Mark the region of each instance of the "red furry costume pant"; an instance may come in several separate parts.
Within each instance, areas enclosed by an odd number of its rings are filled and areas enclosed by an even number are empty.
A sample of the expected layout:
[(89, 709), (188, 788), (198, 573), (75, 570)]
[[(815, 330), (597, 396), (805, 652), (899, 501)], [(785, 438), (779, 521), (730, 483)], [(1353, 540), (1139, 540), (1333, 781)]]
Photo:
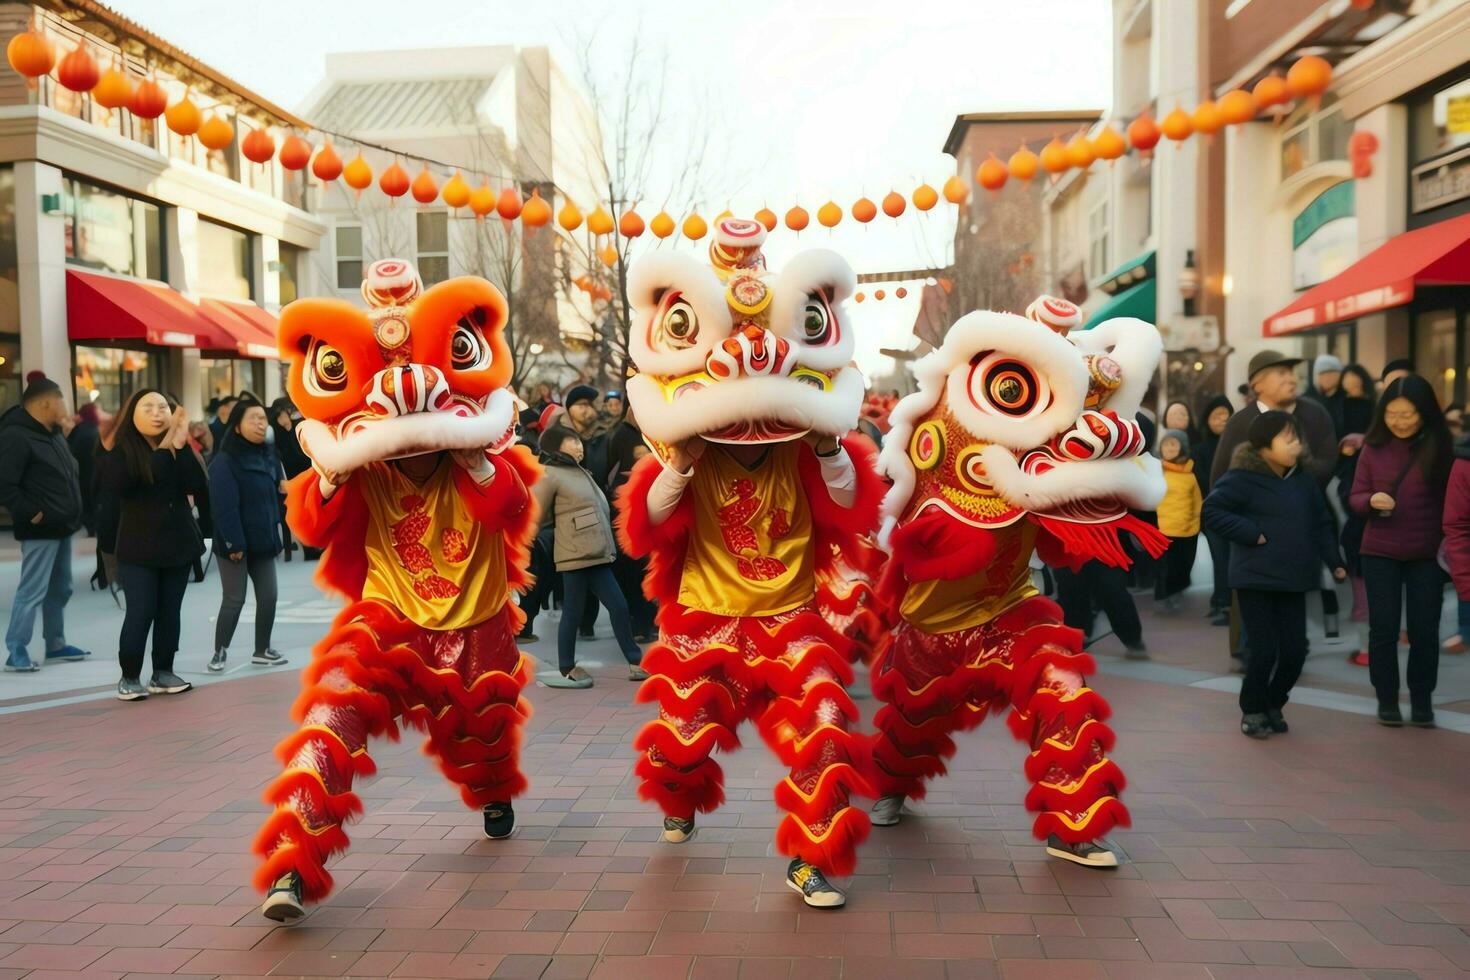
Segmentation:
[(1043, 839), (1054, 833), (1069, 844), (1096, 840), (1116, 825), (1129, 826), (1129, 815), (1118, 797), (1126, 784), (1122, 772), (1105, 754), (1114, 745), (1114, 734), (1105, 722), (1111, 711), (1103, 698), (1085, 685), (1083, 675), (1096, 670), (1092, 659), (1081, 651), (1081, 632), (1062, 625), (1061, 609), (1044, 597), (1024, 600), (985, 625), (934, 635), (903, 622), (879, 657), (872, 674), (873, 693), (884, 704), (875, 717), (873, 761), (879, 793), (922, 798), (925, 780), (945, 773), (944, 759), (956, 752), (951, 733), (975, 728), (989, 712), (1011, 706), (1009, 728), (1030, 747), (1024, 770), (1033, 785), (1025, 800), (1028, 809), (1038, 812), (1033, 833)]
[(710, 757), (716, 749), (731, 751), (740, 744), (735, 730), (744, 719), (753, 720), (764, 739), (791, 773), (775, 787), (775, 803), (787, 812), (775, 833), (779, 852), (800, 858), (834, 875), (851, 874), (855, 864), (855, 849), (871, 829), (867, 813), (849, 806), (849, 794), (872, 795), (854, 762), (858, 755), (855, 736), (848, 730), (859, 714), (844, 687), (853, 680), (843, 641), (810, 605), (774, 617), (728, 618), (675, 607), (665, 610), (662, 640), (648, 651), (642, 664), (654, 675), (640, 688), (639, 701), (658, 701), (661, 716), (641, 730), (634, 746), (644, 753), (636, 765), (642, 799), (655, 801), (667, 816), (686, 818), (716, 809), (724, 799), (722, 768)]
[(444, 775), (459, 786), (466, 805), (476, 808), (521, 794), (527, 785), (518, 765), (521, 724), (531, 715), (529, 705), (518, 696), (533, 672), (515, 644), (519, 613), (508, 601), (492, 618), (464, 629), (433, 631), (418, 626), (383, 604), (370, 600), (353, 603), (339, 615), (302, 675), (303, 690), (291, 712), (302, 727), (276, 747), (286, 770), (266, 789), (265, 800), (277, 808), (256, 837), (255, 850), (264, 860), (255, 877), (261, 889), (289, 870), (301, 875), (305, 900), (320, 900), (333, 886), (324, 863), (349, 845), (341, 824), (362, 812), (361, 800), (350, 790), (354, 777), (372, 774), (376, 769), (365, 748), (368, 737), (382, 734), (396, 739), (400, 720), (428, 732), (424, 752), (435, 758)]

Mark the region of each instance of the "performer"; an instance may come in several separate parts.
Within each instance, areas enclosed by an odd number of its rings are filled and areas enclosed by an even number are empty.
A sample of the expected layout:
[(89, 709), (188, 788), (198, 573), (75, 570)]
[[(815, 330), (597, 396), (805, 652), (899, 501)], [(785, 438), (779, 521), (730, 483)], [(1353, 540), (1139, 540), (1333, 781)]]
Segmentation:
[(881, 490), (865, 440), (836, 438), (856, 426), (864, 382), (851, 360), (854, 340), (840, 307), (856, 283), (851, 269), (830, 251), (800, 253), (779, 276), (766, 273), (760, 250), (766, 230), (752, 220), (720, 220), (710, 252), (714, 272), (681, 255), (645, 257), (631, 272), (628, 293), (635, 310), (630, 353), (639, 372), (627, 382), (628, 397), (654, 454), (640, 461), (619, 497), (620, 529), (628, 553), (651, 558), (644, 591), (660, 604), (661, 639), (644, 656), (650, 674), (638, 698), (659, 703), (659, 716), (638, 734), (640, 795), (663, 809), (664, 840), (677, 843), (694, 836), (696, 812), (711, 812), (723, 801), (722, 774), (711, 753), (737, 748), (736, 727), (751, 718), (791, 774), (775, 788), (776, 804), (788, 812), (775, 833), (778, 850), (792, 857), (786, 881), (811, 907), (840, 908), (846, 898), (825, 876), (852, 873), (855, 847), (869, 832), (868, 814), (849, 805), (850, 794), (871, 795), (856, 763), (860, 743), (848, 728), (858, 715), (845, 687), (852, 682), (850, 642), (822, 616), (838, 551), (856, 552), (858, 537), (875, 527)]
[(1153, 555), (1161, 553), (1167, 541), (1125, 509), (1152, 510), (1165, 491), (1161, 470), (1133, 419), (1163, 347), (1155, 327), (1138, 320), (1114, 319), (1066, 338), (1081, 317), (1071, 303), (1043, 296), (1023, 316), (994, 312), (972, 312), (953, 325), (941, 347), (914, 365), (918, 389), (895, 408), (879, 467), (894, 483), (884, 502), (882, 536), (891, 556), (878, 590), (896, 626), (872, 673), (873, 692), (883, 706), (876, 715), (872, 762), (879, 793), (871, 818), (880, 827), (898, 823), (904, 799), (923, 797), (925, 781), (946, 772), (943, 760), (956, 751), (950, 733), (976, 727), (988, 713), (1010, 707), (1009, 728), (1030, 747), (1024, 770), (1033, 784), (1025, 805), (1038, 813), (1033, 830), (1051, 855), (1092, 867), (1116, 867), (1118, 858), (1098, 840), (1115, 825), (1128, 826), (1123, 773), (1105, 754), (1113, 745), (1106, 701), (1084, 682), (1096, 665), (1081, 649), (1082, 632), (1063, 626), (1061, 610), (1033, 588), (1028, 563), (1034, 549), (1045, 563), (1075, 567), (1092, 558), (1126, 567), (1118, 535), (1131, 531)]
[(527, 490), (540, 470), (515, 440), (511, 358), (503, 334), (508, 309), (502, 293), (482, 278), (452, 278), (425, 291), (410, 264), (396, 259), (373, 263), (362, 287), (367, 313), (337, 299), (300, 299), (282, 311), (279, 350), (290, 362), (289, 395), (305, 416), (296, 433), (313, 466), (289, 484), (288, 521), (305, 546), (325, 548), (316, 581), (349, 601), (315, 651), (292, 715), (302, 726), (276, 749), (286, 768), (264, 794), (275, 810), (256, 837), (257, 886), (268, 892), (261, 912), (275, 921), (293, 920), (332, 889), (326, 860), (349, 845), (341, 824), (363, 810), (351, 780), (376, 771), (365, 747), (369, 735), (396, 737), (400, 720), (428, 732), (425, 748), (471, 807), (482, 809), (486, 837), (507, 838), (515, 827), (511, 800), (527, 786), (518, 766), (520, 727), (531, 711), (519, 694), (533, 672), (514, 642), (524, 618), (508, 594), (523, 585), (534, 507)]

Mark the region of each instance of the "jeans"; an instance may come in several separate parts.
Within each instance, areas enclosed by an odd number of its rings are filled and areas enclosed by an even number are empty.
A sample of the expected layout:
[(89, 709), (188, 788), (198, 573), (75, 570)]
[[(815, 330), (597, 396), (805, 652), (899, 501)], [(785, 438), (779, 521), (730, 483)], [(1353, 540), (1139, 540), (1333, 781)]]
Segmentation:
[(1410, 648), (1407, 667), (1407, 682), (1412, 706), (1427, 708), (1436, 685), (1439, 654), (1438, 630), (1444, 590), (1444, 573), (1434, 559), (1404, 561), (1363, 554), (1361, 561), (1367, 592), (1369, 615), (1369, 661), (1370, 677), (1380, 705), (1397, 704), (1399, 695), (1398, 640), (1402, 615), (1406, 622)]
[(1457, 609), (1458, 632), (1463, 642), (1470, 643), (1470, 601), (1458, 600)]
[(590, 592), (608, 609), (616, 638), (626, 660), (632, 665), (641, 662), (642, 650), (632, 638), (628, 609), (609, 563), (581, 569), (562, 571), (564, 602), (558, 632), (558, 650), (559, 668), (564, 675), (575, 667), (575, 650), (578, 630)]
[(1107, 616), (1113, 632), (1124, 645), (1131, 648), (1142, 645), (1142, 626), (1133, 598), (1127, 591), (1127, 573), (1094, 560), (1087, 563), (1076, 573), (1060, 568), (1056, 570), (1057, 578), (1058, 600), (1064, 611), (1064, 619), (1067, 626), (1082, 630), (1085, 636), (1092, 636), (1095, 617), (1093, 609), (1094, 600)]
[(1236, 593), (1244, 629), (1248, 637), (1244, 676), (1239, 697), (1239, 705), (1243, 714), (1262, 714), (1270, 710), (1278, 710), (1287, 702), (1290, 691), (1300, 677), (1307, 653), (1305, 593), (1238, 589)]
[(255, 645), (254, 652), (261, 653), (269, 649), (277, 600), (277, 575), (273, 554), (247, 554), (240, 562), (232, 561), (226, 556), (218, 556), (218, 566), (222, 589), (222, 599), (215, 632), (215, 649), (227, 649), (231, 643), (245, 600), (247, 574), (254, 587), (256, 604), (254, 633)]
[(154, 672), (171, 671), (180, 638), (180, 610), (191, 569), (189, 565), (161, 568), (148, 567), (118, 562), (118, 578), (126, 598), (126, 609), (119, 641), (119, 659), (123, 677), (139, 679), (143, 663), (144, 648), (151, 628), (153, 638), (152, 661)]
[[(32, 638), (37, 609), (42, 613), (42, 630), (46, 652), (57, 652), (65, 646), (64, 627), (64, 609), (73, 592), (71, 540), (69, 536), (61, 539), (26, 540), (21, 542), (22, 562), (19, 583), (13, 602), (5, 643), (9, 656), (17, 660)], [(39, 656), (32, 659), (39, 663), (45, 657)]]

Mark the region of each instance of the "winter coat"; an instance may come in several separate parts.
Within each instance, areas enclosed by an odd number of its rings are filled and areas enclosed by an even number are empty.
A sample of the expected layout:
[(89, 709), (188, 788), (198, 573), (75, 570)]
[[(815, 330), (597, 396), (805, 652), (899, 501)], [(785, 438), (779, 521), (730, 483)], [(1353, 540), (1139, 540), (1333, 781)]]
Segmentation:
[(1339, 539), (1349, 573), (1356, 577), (1361, 577), (1361, 545), (1366, 526), (1366, 519), (1352, 511), (1350, 500), (1351, 491), (1361, 451), (1361, 447), (1352, 455), (1340, 455), (1336, 468), (1337, 488), (1337, 498), (1344, 516)]
[(615, 557), (615, 544), (612, 527), (610, 506), (603, 490), (589, 471), (563, 453), (543, 453), (541, 460), (545, 475), (532, 487), (539, 506), (539, 518), (543, 525), (548, 521), (554, 522), (554, 560), (557, 571), (564, 572), (611, 563)]
[(606, 482), (610, 494), (615, 492), (627, 481), (638, 458), (636, 450), (644, 444), (641, 430), (625, 417), (609, 433), (609, 454), (610, 468)]
[(152, 482), (140, 479), (130, 471), (125, 454), (118, 449), (98, 457), (99, 487), (118, 501), (118, 527), (114, 552), (118, 561), (147, 567), (166, 568), (190, 565), (204, 550), (203, 539), (192, 512), (189, 495), (194, 495), (199, 501), (201, 512), (207, 509), (208, 482), (206, 474), (195, 452), (187, 447), (175, 453), (163, 448), (149, 454)]
[(280, 426), (272, 418), (271, 427), (274, 437), (274, 447), (286, 479), (291, 479), (311, 467), (310, 460), (301, 448), (294, 429), (287, 429)]
[(278, 488), (279, 474), (275, 457), (265, 445), (254, 445), (231, 433), (209, 466), (210, 510), (213, 527), (213, 551), (222, 556), (243, 552), (253, 556), (278, 554), (281, 550), (280, 523), (282, 519)]
[(1470, 601), (1470, 436), (1462, 436), (1455, 444), (1455, 458), (1451, 468), (1444, 501), (1443, 530), (1447, 563), (1458, 596), (1464, 601)]
[(82, 524), (90, 529), (95, 526), (94, 475), (94, 462), (100, 442), (99, 426), (97, 422), (84, 420), (78, 423), (67, 438), (67, 442), (78, 467), (79, 485), (82, 493), (83, 507)]
[(1217, 482), (1202, 506), (1203, 527), (1230, 540), (1229, 584), (1232, 588), (1284, 592), (1307, 592), (1321, 588), (1321, 567), (1335, 569), (1343, 565), (1336, 543), (1334, 525), (1321, 489), (1303, 464), (1279, 476), (1249, 443), (1237, 447), (1230, 468)]
[(1225, 395), (1217, 395), (1209, 400), (1204, 407), (1200, 422), (1201, 430), (1200, 440), (1192, 445), (1191, 456), (1195, 464), (1195, 474), (1200, 483), (1202, 494), (1208, 494), (1213, 465), (1222, 437), (1213, 433), (1208, 426), (1209, 415), (1218, 407), (1225, 407), (1233, 414), (1235, 410), (1231, 401)]
[[(1321, 405), (1308, 399), (1298, 399), (1292, 412), (1300, 429), (1307, 454), (1303, 463), (1321, 488), (1325, 488), (1332, 478), (1337, 454), (1337, 440), (1332, 419)], [(1234, 454), (1237, 448), (1246, 443), (1247, 432), (1252, 421), (1261, 415), (1258, 402), (1253, 402), (1233, 414), (1221, 436), (1212, 466), (1210, 483), (1212, 487), (1234, 464)]]
[[(57, 432), (41, 424), (21, 406), (15, 406), (0, 419), (0, 502), (11, 512), (16, 540), (63, 539), (74, 533), (82, 524), (83, 506), (78, 467), (66, 440)], [(42, 520), (33, 523), (38, 513)]]
[(1157, 508), (1159, 531), (1172, 538), (1183, 538), (1196, 536), (1199, 532), (1202, 497), (1198, 481), (1195, 477), (1193, 461), (1187, 458), (1180, 462), (1162, 462), (1166, 487), (1165, 495)]
[[(1366, 520), (1360, 554), (1404, 561), (1434, 559), (1441, 543), (1447, 469), (1435, 467), (1436, 472), (1425, 474), (1415, 457), (1418, 444), (1413, 440), (1391, 438), (1389, 442), (1377, 446), (1365, 444), (1361, 450), (1349, 500), (1352, 511)], [(1394, 496), (1396, 507), (1386, 516), (1371, 509), (1369, 501), (1376, 491)]]
[(1345, 407), (1347, 399), (1344, 390), (1340, 387), (1331, 394), (1325, 394), (1314, 387), (1308, 390), (1304, 397), (1313, 401), (1322, 407), (1327, 413), (1333, 424), (1334, 436), (1338, 439), (1349, 433), (1345, 428)]

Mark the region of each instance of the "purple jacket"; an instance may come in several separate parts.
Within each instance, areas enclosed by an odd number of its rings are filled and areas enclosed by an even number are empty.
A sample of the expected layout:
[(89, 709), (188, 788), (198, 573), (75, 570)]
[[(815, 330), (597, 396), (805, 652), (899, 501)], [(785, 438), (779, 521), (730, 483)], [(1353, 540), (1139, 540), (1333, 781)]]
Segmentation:
[[(1447, 474), (1442, 470), (1436, 478), (1426, 477), (1418, 463), (1412, 461), (1414, 447), (1409, 441), (1395, 438), (1381, 446), (1363, 445), (1349, 500), (1352, 510), (1367, 519), (1360, 554), (1406, 561), (1435, 558), (1443, 537), (1442, 522)], [(1394, 496), (1396, 505), (1390, 516), (1385, 517), (1372, 510), (1368, 500), (1378, 491)], [(1395, 492), (1394, 485), (1402, 473), (1404, 477)]]

